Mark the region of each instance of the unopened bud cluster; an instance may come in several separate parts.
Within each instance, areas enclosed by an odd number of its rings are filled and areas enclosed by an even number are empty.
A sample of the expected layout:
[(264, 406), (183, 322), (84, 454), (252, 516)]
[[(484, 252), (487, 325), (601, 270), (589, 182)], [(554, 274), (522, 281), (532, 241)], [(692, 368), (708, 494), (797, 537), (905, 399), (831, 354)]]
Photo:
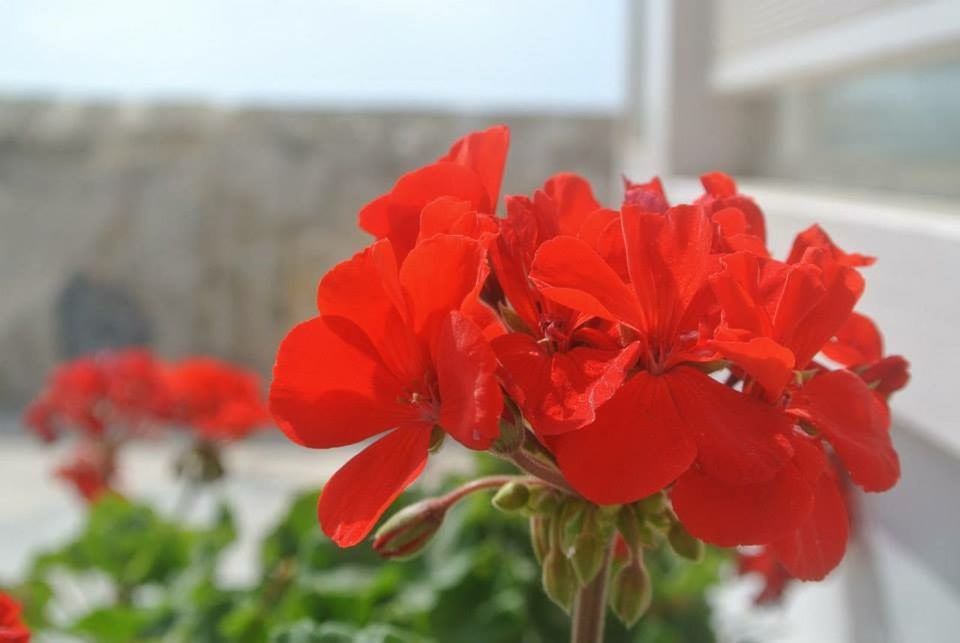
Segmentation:
[(610, 607), (627, 626), (632, 626), (650, 606), (652, 587), (644, 562), (644, 550), (667, 544), (677, 556), (697, 561), (703, 557), (703, 543), (689, 534), (676, 517), (663, 493), (658, 493), (629, 505), (598, 506), (545, 485), (530, 487), (518, 480), (504, 484), (493, 498), (493, 505), (504, 511), (519, 512), (529, 516), (533, 550), (542, 567), (543, 588), (553, 601), (569, 612), (579, 589), (595, 580), (612, 556), (608, 598)]

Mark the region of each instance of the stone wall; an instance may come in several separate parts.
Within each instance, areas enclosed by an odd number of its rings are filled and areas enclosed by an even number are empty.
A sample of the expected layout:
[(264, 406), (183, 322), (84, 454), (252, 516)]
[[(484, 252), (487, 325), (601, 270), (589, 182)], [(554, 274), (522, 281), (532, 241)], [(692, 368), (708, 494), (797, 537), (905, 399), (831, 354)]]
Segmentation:
[(355, 212), (368, 200), (387, 190), (398, 175), (438, 156), (459, 134), (497, 122), (509, 123), (514, 135), (504, 192), (528, 192), (553, 171), (572, 169), (593, 180), (602, 196), (615, 174), (611, 159), (616, 127), (612, 119), (600, 116), (303, 111), (231, 110), (203, 106), (75, 104), (0, 100), (0, 407), (15, 408), (33, 393), (52, 364), (68, 352), (110, 337), (147, 337), (160, 353), (171, 358), (197, 351), (231, 358), (268, 372), (278, 340), (293, 323), (312, 314), (315, 284), (322, 271), (360, 248), (366, 237), (355, 229)]

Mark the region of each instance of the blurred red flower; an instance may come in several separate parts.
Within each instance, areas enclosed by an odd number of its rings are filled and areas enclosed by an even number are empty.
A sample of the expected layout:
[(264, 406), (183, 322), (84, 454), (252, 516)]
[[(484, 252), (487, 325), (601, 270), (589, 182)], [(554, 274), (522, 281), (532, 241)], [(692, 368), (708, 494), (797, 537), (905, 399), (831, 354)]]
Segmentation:
[(188, 427), (204, 439), (218, 441), (241, 439), (268, 423), (269, 415), (263, 395), (259, 376), (253, 372), (213, 358), (205, 357), (191, 357), (169, 365), (163, 375), (169, 398), (169, 420)]
[(19, 604), (6, 594), (0, 592), (0, 643), (29, 643), (30, 639), (30, 633), (20, 616), (21, 610)]

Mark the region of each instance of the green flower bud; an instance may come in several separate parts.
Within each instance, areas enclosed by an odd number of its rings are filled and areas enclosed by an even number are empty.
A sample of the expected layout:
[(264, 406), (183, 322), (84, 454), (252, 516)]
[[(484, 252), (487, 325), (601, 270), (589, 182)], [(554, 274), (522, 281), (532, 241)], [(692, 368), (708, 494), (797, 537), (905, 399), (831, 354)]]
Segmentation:
[(553, 514), (557, 509), (559, 505), (559, 498), (557, 492), (552, 489), (545, 486), (536, 486), (530, 493), (530, 497), (527, 505), (534, 514), (547, 516)]
[(492, 499), (493, 506), (502, 511), (509, 512), (518, 510), (524, 508), (527, 504), (530, 497), (530, 489), (525, 485), (518, 482), (508, 482), (499, 489)]
[(675, 521), (668, 532), (668, 542), (675, 553), (679, 556), (697, 562), (702, 560), (704, 553), (704, 545), (700, 540), (692, 536), (679, 521)]
[(427, 499), (404, 508), (393, 515), (378, 529), (374, 537), (373, 548), (382, 558), (404, 560), (420, 554), (443, 523), (447, 508), (435, 499)]
[(574, 541), (572, 554), (570, 559), (580, 585), (585, 585), (594, 580), (605, 562), (606, 542), (597, 533), (583, 532), (578, 535)]
[(649, 608), (652, 598), (652, 587), (648, 573), (641, 559), (636, 559), (618, 571), (611, 581), (609, 599), (609, 605), (616, 615), (628, 628), (633, 626)]
[(542, 581), (545, 592), (552, 601), (569, 613), (579, 586), (576, 574), (570, 561), (558, 548), (554, 547), (548, 553), (543, 562), (542, 575)]
[(559, 546), (565, 554), (569, 554), (573, 547), (576, 538), (583, 527), (583, 521), (587, 509), (585, 503), (577, 499), (569, 497), (562, 500), (554, 518), (558, 532)]
[(533, 549), (538, 563), (542, 565), (550, 549), (550, 531), (552, 528), (551, 519), (541, 516), (532, 516), (530, 519), (530, 530)]
[(649, 516), (662, 513), (666, 507), (666, 497), (661, 491), (639, 500), (636, 505), (641, 514)]

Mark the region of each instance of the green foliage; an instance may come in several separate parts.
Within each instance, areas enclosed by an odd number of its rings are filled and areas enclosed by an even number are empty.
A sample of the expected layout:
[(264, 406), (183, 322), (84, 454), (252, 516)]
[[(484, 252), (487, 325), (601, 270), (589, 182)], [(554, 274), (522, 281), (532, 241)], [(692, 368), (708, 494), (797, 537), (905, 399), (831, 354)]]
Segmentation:
[[(109, 497), (95, 505), (79, 535), (61, 548), (38, 557), (28, 578), (16, 590), (30, 624), (99, 643), (125, 642), (254, 643), (409, 643), (458, 641), (464, 643), (551, 643), (568, 637), (569, 617), (548, 599), (541, 588), (540, 570), (531, 548), (528, 519), (515, 513), (505, 514), (492, 508), (488, 494), (475, 494), (453, 509), (423, 556), (404, 562), (381, 560), (366, 543), (348, 550), (339, 549), (322, 534), (316, 522), (316, 490), (297, 497), (287, 513), (261, 543), (261, 576), (250, 587), (226, 588), (215, 577), (220, 555), (236, 536), (233, 520), (226, 506), (204, 529), (191, 529), (162, 517), (148, 507)], [(613, 618), (608, 619), (608, 642), (712, 641), (704, 589), (716, 581), (720, 556), (709, 550), (705, 561), (697, 565), (677, 558), (665, 546), (646, 555), (654, 586), (653, 606), (634, 629), (627, 631)], [(68, 619), (51, 619), (64, 573), (79, 577), (93, 573), (109, 580), (114, 599)], [(399, 508), (419, 498), (409, 492), (395, 505)]]

